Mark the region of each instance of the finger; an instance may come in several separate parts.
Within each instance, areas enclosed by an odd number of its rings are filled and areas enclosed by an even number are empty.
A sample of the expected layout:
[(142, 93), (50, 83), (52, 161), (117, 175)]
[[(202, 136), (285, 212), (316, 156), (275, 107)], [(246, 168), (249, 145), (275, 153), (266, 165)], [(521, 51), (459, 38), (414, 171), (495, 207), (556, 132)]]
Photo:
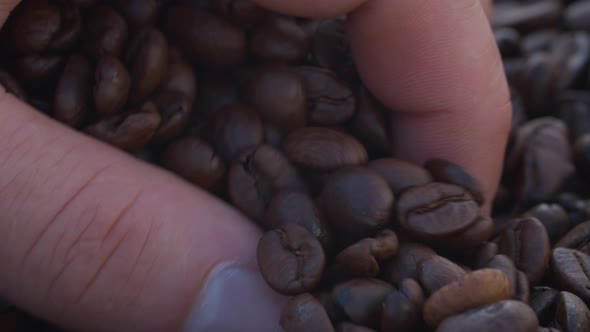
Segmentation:
[(6, 20), (12, 11), (17, 5), (20, 1), (21, 0), (0, 0), (0, 27), (4, 24)]
[(277, 327), (282, 299), (269, 290), (256, 269), (255, 252), (259, 231), (227, 206), (175, 177), (141, 162), (52, 121), (3, 91), (0, 95), (0, 270), (0, 296), (33, 313), (74, 331), (176, 331), (186, 321), (195, 331), (274, 331)]
[[(460, 164), (482, 181), (489, 204), (497, 187), (511, 115), (508, 91), (499, 54), (485, 13), (479, 0), (366, 0), (361, 4), (357, 1), (345, 1), (347, 6), (341, 5), (341, 0), (308, 1), (256, 0), (260, 4), (289, 13), (313, 16), (316, 8), (322, 17), (332, 5), (339, 9), (358, 8), (349, 14), (348, 30), (356, 63), (363, 81), (374, 94), (393, 110), (393, 138), (394, 152), (397, 156), (420, 163), (430, 158), (445, 158)], [(330, 15), (335, 16), (345, 13), (334, 10)]]
[(493, 0), (480, 0), (482, 4), (482, 6), (485, 12), (488, 19), (491, 19), (492, 14), (493, 10)]

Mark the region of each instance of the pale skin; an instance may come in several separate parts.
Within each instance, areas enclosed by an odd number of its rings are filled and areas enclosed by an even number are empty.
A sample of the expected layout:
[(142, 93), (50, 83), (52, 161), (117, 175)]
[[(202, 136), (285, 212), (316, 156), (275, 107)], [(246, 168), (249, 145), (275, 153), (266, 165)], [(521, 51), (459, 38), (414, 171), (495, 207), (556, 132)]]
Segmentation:
[[(260, 231), (236, 211), (170, 174), (135, 160), (125, 154), (65, 127), (40, 114), (2, 90), (0, 94), (0, 290), (0, 296), (35, 314), (73, 330), (104, 331), (173, 331), (182, 329), (188, 317), (193, 317), (192, 330), (232, 331), (238, 325), (242, 331), (273, 331), (284, 299), (265, 287), (256, 271), (255, 250)], [(259, 4), (282, 13), (312, 17), (329, 17), (350, 13), (348, 32), (361, 75), (370, 90), (393, 110), (394, 156), (420, 162), (433, 157), (447, 158), (462, 165), (481, 180), (489, 198), (496, 192), (511, 115), (509, 94), (500, 59), (488, 21), (490, 2), (474, 0), (253, 0)], [(0, 0), (0, 25), (19, 1)], [(241, 273), (210, 274), (231, 263), (246, 268)], [(224, 312), (226, 323), (220, 324), (214, 322), (219, 312)], [(225, 303), (213, 290), (228, 290)], [(236, 289), (247, 289), (247, 294), (237, 294)]]

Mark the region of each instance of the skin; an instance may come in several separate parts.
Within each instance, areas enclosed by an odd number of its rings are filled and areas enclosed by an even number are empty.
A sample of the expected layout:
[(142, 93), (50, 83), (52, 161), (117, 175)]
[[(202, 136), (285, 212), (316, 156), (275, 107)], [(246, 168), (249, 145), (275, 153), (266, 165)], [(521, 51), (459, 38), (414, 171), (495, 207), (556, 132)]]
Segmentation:
[[(242, 331), (259, 330), (276, 323), (284, 299), (260, 284), (256, 268), (255, 251), (260, 231), (232, 208), (170, 174), (135, 160), (125, 154), (52, 121), (0, 89), (0, 277), (0, 296), (37, 315), (73, 330), (96, 331), (172, 331), (181, 329), (188, 316), (193, 320), (193, 330), (207, 330), (203, 317), (215, 318), (219, 312), (215, 311), (211, 289), (233, 289), (224, 281), (251, 290), (248, 304), (240, 306), (239, 296), (222, 303), (226, 320), (241, 320)], [(511, 115), (509, 96), (500, 58), (486, 15), (490, 13), (490, 2), (475, 0), (253, 0), (261, 5), (286, 14), (319, 18), (350, 14), (348, 32), (362, 77), (371, 91), (393, 110), (394, 155), (418, 162), (434, 157), (447, 158), (460, 164), (482, 180), (488, 197), (493, 197), (498, 182)], [(242, 267), (248, 277), (232, 278), (220, 273), (210, 273), (228, 265)], [(19, 1), (0, 0), (0, 25)], [(274, 309), (239, 315), (256, 306)]]

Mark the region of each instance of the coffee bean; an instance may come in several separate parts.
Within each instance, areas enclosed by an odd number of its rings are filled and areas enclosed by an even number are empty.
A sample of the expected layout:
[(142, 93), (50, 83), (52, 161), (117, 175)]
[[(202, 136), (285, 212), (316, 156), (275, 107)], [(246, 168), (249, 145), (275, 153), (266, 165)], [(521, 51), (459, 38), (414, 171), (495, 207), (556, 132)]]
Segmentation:
[(30, 54), (45, 51), (50, 45), (52, 41), (59, 31), (61, 26), (61, 15), (59, 7), (53, 2), (48, 0), (30, 0), (23, 1), (21, 5), (17, 6), (14, 10), (8, 17), (6, 24), (3, 30), (9, 50), (23, 54)]
[(264, 123), (264, 131), (265, 143), (272, 146), (276, 148), (280, 148), (284, 139), (284, 136), (280, 129), (279, 129), (275, 126), (269, 123)]
[(60, 10), (60, 28), (53, 37), (47, 51), (52, 52), (63, 52), (70, 51), (78, 44), (82, 31), (82, 18), (80, 10), (78, 6), (74, 5), (72, 1), (65, 0), (58, 3)]
[(573, 30), (590, 30), (590, 24), (588, 20), (590, 13), (590, 4), (586, 1), (574, 1), (566, 7), (564, 14), (564, 19), (566, 26)]
[(82, 41), (82, 48), (87, 56), (93, 59), (97, 59), (108, 55), (117, 57), (122, 55), (128, 35), (128, 27), (126, 22), (120, 14), (112, 8), (104, 5), (98, 5), (88, 10), (85, 19), (84, 29)]
[(404, 279), (400, 285), (400, 289), (389, 294), (382, 304), (381, 321), (381, 331), (409, 331), (415, 328), (420, 328), (422, 310), (422, 306), (424, 302), (424, 294), (419, 284), (414, 279)]
[(529, 280), (527, 276), (524, 272), (518, 270), (517, 275), (516, 293), (513, 297), (514, 300), (517, 300), (528, 304), (530, 300), (530, 284)]
[(239, 102), (239, 94), (235, 83), (219, 74), (212, 74), (199, 77), (200, 87), (197, 93), (197, 97), (195, 101), (195, 112), (206, 118), (210, 118), (222, 107)]
[(306, 108), (305, 110), (306, 94), (303, 82), (294, 70), (287, 67), (274, 66), (261, 67), (254, 71), (246, 81), (243, 95), (248, 104), (252, 106), (261, 116), (265, 121), (277, 127), (278, 129), (287, 133), (291, 131), (305, 126), (307, 119)]
[(531, 292), (530, 304), (529, 304), (536, 314), (541, 324), (548, 324), (553, 321), (555, 311), (557, 303), (557, 299), (560, 292), (555, 289), (547, 287), (534, 287), (532, 293)]
[(439, 183), (435, 182), (421, 186), (414, 187), (407, 190), (402, 193), (397, 201), (397, 218), (400, 226), (414, 235), (421, 239), (434, 239), (459, 233), (474, 223), (479, 213), (479, 209), (478, 205), (471, 195), (464, 189), (454, 185)]
[[(546, 116), (551, 113), (555, 96), (555, 92), (558, 82), (560, 70), (558, 59), (551, 54), (543, 52), (537, 52), (526, 58), (518, 84), (518, 90), (523, 99), (528, 115), (532, 117)], [(543, 98), (541, 102), (539, 98)]]
[(522, 31), (528, 31), (550, 27), (559, 20), (563, 8), (561, 2), (556, 0), (548, 0), (546, 1), (513, 4), (510, 6), (497, 6), (494, 11), (492, 21), (493, 27), (512, 27)]
[(474, 331), (483, 332), (510, 331), (519, 332), (537, 332), (538, 326), (538, 320), (533, 311), (527, 305), (517, 301), (509, 300), (505, 300), (475, 309), (467, 311), (458, 315), (450, 317), (443, 321), (437, 329), (437, 332), (470, 332)]
[(189, 100), (191, 104), (194, 102), (197, 94), (197, 81), (193, 69), (185, 60), (178, 49), (174, 48), (169, 48), (169, 62), (167, 68), (167, 70), (162, 79), (159, 87), (159, 91), (172, 91), (182, 93)]
[(348, 322), (343, 322), (345, 323), (341, 323), (338, 327), (337, 332), (376, 332), (376, 330)]
[(562, 101), (559, 108), (558, 114), (560, 119), (566, 123), (569, 134), (570, 142), (575, 142), (582, 136), (586, 134), (590, 134), (590, 122), (586, 119), (590, 119), (590, 104), (580, 101), (574, 100), (576, 101)]
[(335, 74), (328, 70), (317, 67), (305, 66), (297, 67), (297, 72), (303, 80), (305, 86), (307, 98), (307, 107), (310, 121), (315, 124), (329, 126), (342, 124), (348, 121), (354, 114), (356, 107), (356, 99), (354, 93), (347, 83), (339, 79)]
[(491, 238), (494, 232), (494, 222), (490, 217), (478, 216), (475, 220), (473, 224), (463, 231), (454, 235), (438, 240), (432, 242), (433, 246), (449, 252), (460, 252), (466, 249), (471, 249), (475, 248)]
[(303, 227), (295, 224), (289, 224), (284, 227), (267, 232), (259, 242), (257, 252), (257, 259), (262, 275), (269, 285), (276, 291), (286, 295), (294, 295), (304, 293), (312, 289), (319, 281), (324, 270), (325, 260), (324, 252), (318, 240)]
[(13, 65), (14, 74), (26, 89), (27, 93), (46, 93), (49, 91), (53, 91), (62, 72), (67, 59), (61, 55), (39, 55), (35, 54), (17, 58)]
[(102, 114), (112, 114), (121, 111), (127, 102), (131, 83), (131, 78), (128, 71), (120, 60), (113, 56), (105, 55), (97, 62), (94, 78), (94, 103), (96, 111)]
[(551, 257), (551, 265), (553, 269), (553, 273), (556, 280), (561, 286), (563, 290), (570, 291), (586, 301), (590, 301), (590, 257), (582, 252), (573, 249), (563, 248), (557, 248), (553, 250)]
[(296, 165), (305, 169), (324, 171), (331, 171), (346, 166), (360, 165), (366, 163), (368, 158), (367, 153), (363, 146), (353, 137), (349, 135), (333, 129), (314, 127), (307, 127), (295, 131), (288, 135), (283, 145), (283, 149), (290, 160)]
[(82, 125), (88, 115), (90, 106), (89, 101), (91, 95), (92, 71), (89, 61), (84, 56), (77, 54), (73, 54), (68, 60), (56, 88), (56, 92), (54, 102), (54, 117), (58, 120), (70, 126), (75, 127)]
[(262, 62), (298, 63), (306, 56), (309, 47), (307, 35), (303, 29), (293, 21), (289, 19), (280, 17), (269, 18), (269, 19), (255, 27), (251, 34), (250, 41), (250, 49), (252, 54)]
[(521, 51), (520, 46), (520, 35), (518, 31), (512, 28), (500, 28), (494, 30), (494, 34), (498, 48), (500, 52), (503, 57), (512, 57), (520, 55)]
[(212, 126), (213, 141), (216, 149), (224, 161), (229, 162), (233, 160), (240, 152), (248, 148), (256, 146), (264, 141), (264, 136), (263, 127), (260, 117), (248, 107), (238, 104), (224, 106), (224, 107), (215, 114)]
[(188, 123), (192, 110), (192, 105), (188, 97), (185, 96), (182, 92), (174, 91), (163, 91), (155, 96), (153, 100), (156, 105), (161, 116), (161, 123), (154, 136), (154, 140), (160, 142), (165, 142), (177, 137), (183, 132)]
[(474, 262), (472, 267), (475, 269), (480, 269), (486, 267), (489, 262), (492, 259), (498, 254), (498, 247), (496, 243), (490, 242), (485, 242), (479, 246), (474, 256)]
[(296, 170), (280, 151), (266, 144), (244, 150), (233, 162), (228, 176), (228, 190), (231, 201), (234, 205), (252, 219), (262, 224), (264, 223), (266, 212), (274, 196), (280, 191), (306, 191), (305, 186)]
[(311, 38), (311, 52), (316, 63), (320, 66), (336, 73), (342, 78), (348, 81), (355, 79), (357, 75), (349, 42), (346, 36), (345, 27), (346, 21), (342, 18), (335, 18), (326, 20), (319, 22)]
[(432, 177), (425, 169), (415, 164), (402, 160), (391, 158), (385, 158), (370, 161), (368, 164), (369, 168), (378, 173), (386, 180), (393, 191), (396, 195), (411, 187), (424, 185), (432, 182)]
[(543, 29), (527, 34), (522, 37), (521, 46), (522, 51), (526, 55), (530, 55), (538, 52), (549, 51), (551, 45), (554, 40), (558, 36), (558, 32), (552, 29)]
[(398, 247), (398, 240), (396, 234), (392, 231), (387, 229), (380, 232), (373, 238), (366, 238), (346, 248), (335, 257), (335, 262), (341, 266), (348, 274), (354, 277), (376, 277), (379, 272), (379, 262), (386, 260), (392, 257), (396, 254)]
[(567, 213), (562, 207), (557, 204), (540, 204), (525, 212), (521, 217), (532, 217), (537, 219), (545, 226), (551, 243), (554, 243), (566, 233), (571, 226)]
[(565, 332), (590, 331), (590, 312), (585, 303), (580, 298), (573, 294), (568, 292), (561, 292), (558, 297), (558, 300), (556, 314), (556, 326)]
[(213, 1), (212, 7), (217, 13), (234, 22), (241, 25), (248, 25), (260, 22), (269, 14), (266, 10), (258, 6), (250, 0), (221, 0), (217, 1)]
[(0, 68), (0, 84), (6, 91), (6, 92), (10, 93), (22, 101), (26, 101), (27, 99), (26, 93), (20, 84), (12, 74), (5, 70)]
[(184, 137), (175, 140), (165, 148), (162, 158), (162, 163), (165, 167), (205, 190), (212, 190), (219, 189), (220, 185), (223, 180), (226, 169), (224, 163), (215, 152), (212, 146), (200, 139), (189, 137)]
[(505, 274), (508, 279), (510, 284), (510, 288), (511, 298), (514, 298), (516, 296), (518, 271), (516, 267), (510, 258), (505, 255), (497, 255), (488, 262), (486, 267), (488, 268), (500, 270)]
[(156, 0), (133, 0), (123, 1), (111, 0), (112, 5), (123, 14), (132, 29), (136, 31), (146, 26), (151, 25), (155, 22), (158, 16), (162, 1)]
[(585, 77), (590, 59), (590, 36), (588, 33), (579, 31), (580, 32), (564, 33), (554, 40), (551, 49), (551, 53), (557, 58), (561, 68), (556, 88), (561, 90), (575, 86), (580, 84)]
[(345, 313), (340, 309), (332, 299), (331, 290), (323, 290), (315, 294), (314, 294), (319, 302), (320, 302), (330, 318), (330, 319), (335, 325), (339, 322), (345, 321), (346, 319)]
[(197, 63), (209, 66), (232, 66), (240, 63), (245, 56), (246, 52), (246, 37), (244, 32), (225, 20), (208, 12), (198, 9), (180, 6), (174, 6), (167, 9), (164, 15), (164, 29), (175, 44), (182, 48), (191, 61), (196, 61)]
[(319, 202), (331, 225), (337, 231), (361, 236), (366, 233), (374, 231), (384, 227), (391, 223), (394, 200), (394, 196), (386, 181), (376, 173), (367, 168), (354, 166), (341, 169), (330, 175), (319, 197)]
[(436, 254), (431, 248), (419, 243), (402, 243), (399, 244), (397, 254), (388, 262), (384, 268), (384, 279), (392, 284), (397, 285), (407, 278), (414, 279), (418, 279), (418, 274), (417, 270), (419, 262), (436, 255)]
[(590, 221), (579, 224), (574, 227), (558, 241), (555, 245), (555, 247), (562, 247), (567, 248), (576, 249), (590, 255), (590, 245), (588, 245), (590, 242)]
[(570, 221), (573, 225), (577, 225), (590, 219), (590, 204), (588, 204), (588, 201), (582, 200), (579, 196), (569, 192), (560, 193), (556, 198), (557, 203), (561, 206), (567, 211)]
[[(503, 272), (493, 269), (481, 269), (465, 275), (460, 279), (441, 288), (429, 297), (424, 304), (423, 319), (432, 327), (436, 326), (449, 317), (463, 312), (467, 310), (494, 303), (498, 301), (509, 299), (510, 295), (510, 288), (509, 281), (506, 277)], [(466, 297), (464, 294), (470, 294)]]
[(352, 279), (335, 286), (332, 292), (333, 299), (339, 308), (344, 311), (348, 318), (354, 323), (359, 324), (373, 328), (379, 324), (379, 320), (382, 302), (386, 299), (389, 294), (395, 290), (393, 286), (383, 281), (376, 279)]
[(466, 273), (462, 268), (446, 258), (435, 255), (422, 260), (418, 264), (417, 271), (418, 279), (423, 288), (427, 296), (435, 292), (442, 287), (462, 278)]
[(440, 159), (432, 159), (425, 162), (424, 166), (430, 173), (434, 181), (452, 184), (462, 187), (468, 190), (476, 201), (480, 204), (484, 204), (484, 197), (482, 185), (479, 181), (468, 173), (460, 166), (449, 161)]
[(335, 331), (326, 312), (316, 298), (309, 294), (305, 293), (292, 298), (288, 301), (282, 313), (280, 320), (280, 324), (285, 332), (297, 332), (301, 331), (320, 332), (326, 332)]
[(130, 41), (125, 53), (125, 61), (129, 69), (132, 84), (129, 97), (132, 102), (136, 102), (141, 101), (148, 97), (159, 85), (167, 70), (168, 60), (168, 46), (165, 38), (161, 32), (154, 28), (147, 28), (137, 33)]
[(89, 134), (105, 142), (125, 150), (135, 150), (143, 147), (150, 142), (160, 124), (161, 119), (156, 106), (153, 102), (146, 102), (138, 108), (100, 120), (86, 127), (85, 131)]
[(350, 130), (364, 145), (370, 155), (380, 157), (389, 155), (392, 150), (391, 145), (389, 131), (388, 111), (364, 86), (358, 89), (356, 97), (357, 105), (353, 117), (349, 123)]

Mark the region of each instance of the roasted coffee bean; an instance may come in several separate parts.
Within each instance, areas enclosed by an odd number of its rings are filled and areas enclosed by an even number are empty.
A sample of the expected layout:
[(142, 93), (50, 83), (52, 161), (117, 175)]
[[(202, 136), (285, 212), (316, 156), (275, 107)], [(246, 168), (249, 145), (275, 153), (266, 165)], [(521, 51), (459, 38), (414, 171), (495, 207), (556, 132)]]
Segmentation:
[(112, 114), (121, 111), (126, 104), (128, 99), (129, 92), (131, 85), (131, 78), (128, 71), (120, 60), (113, 56), (105, 55), (97, 62), (94, 78), (94, 88), (93, 90), (95, 110), (102, 114)]
[(167, 70), (168, 60), (168, 47), (166, 39), (160, 31), (154, 28), (146, 28), (135, 35), (130, 41), (125, 54), (125, 61), (129, 69), (132, 84), (129, 97), (132, 102), (138, 102), (143, 100), (149, 96), (159, 85)]
[(403, 160), (391, 158), (385, 158), (383, 159), (373, 160), (368, 163), (368, 167), (382, 176), (388, 183), (395, 194), (399, 194), (409, 188), (428, 184), (428, 183), (432, 182), (432, 177), (425, 169), (415, 164)]
[(254, 23), (260, 22), (270, 13), (260, 7), (250, 0), (219, 0), (217, 1), (213, 1), (212, 7), (217, 13), (238, 24), (245, 25), (256, 24)]
[(514, 300), (517, 300), (528, 304), (530, 300), (530, 284), (529, 280), (527, 276), (524, 272), (518, 270), (517, 277), (516, 293), (513, 297)]
[(200, 139), (191, 137), (184, 137), (176, 140), (167, 146), (162, 156), (162, 162), (163, 166), (196, 185), (206, 190), (214, 190), (219, 189), (225, 175), (226, 168), (222, 160), (215, 152), (212, 146)]
[(376, 279), (352, 279), (335, 286), (332, 292), (332, 296), (334, 301), (339, 308), (344, 311), (348, 318), (354, 323), (374, 328), (379, 324), (379, 319), (381, 311), (381, 307), (383, 302), (391, 292), (395, 291), (394, 287), (383, 281)]
[(510, 288), (511, 298), (514, 298), (516, 296), (517, 286), (518, 271), (512, 260), (508, 256), (500, 254), (501, 255), (497, 255), (488, 262), (486, 267), (488, 268), (500, 270), (505, 274), (508, 279), (510, 284)]
[(557, 299), (560, 292), (555, 289), (547, 287), (534, 287), (532, 291), (529, 304), (536, 314), (541, 324), (550, 324), (553, 320), (555, 311), (557, 303)]
[(520, 47), (520, 35), (518, 31), (512, 28), (500, 28), (494, 30), (494, 34), (498, 48), (500, 52), (503, 57), (512, 57), (520, 55), (521, 50)]
[(182, 92), (174, 91), (165, 91), (156, 95), (153, 100), (157, 107), (162, 119), (159, 127), (154, 136), (154, 140), (160, 142), (165, 142), (177, 137), (181, 134), (187, 125), (192, 111), (192, 105), (188, 97), (185, 96)]
[(549, 327), (539, 327), (537, 331), (538, 332), (562, 332), (562, 331), (555, 328)]
[(577, 139), (586, 134), (590, 134), (590, 104), (576, 100), (574, 101), (562, 101), (559, 108), (559, 118), (567, 125), (570, 141), (575, 143)]
[(61, 24), (61, 15), (59, 6), (53, 2), (48, 0), (26, 0), (15, 8), (13, 12), (9, 15), (3, 31), (9, 50), (7, 50), (23, 54), (31, 54), (41, 52), (46, 50), (60, 30)]
[(568, 292), (561, 292), (558, 297), (558, 300), (556, 314), (556, 326), (564, 332), (590, 331), (590, 312), (587, 306), (580, 298), (573, 294)]
[(264, 133), (261, 120), (257, 113), (245, 106), (238, 104), (234, 104), (224, 107), (215, 114), (212, 126), (213, 141), (216, 149), (224, 161), (229, 162), (233, 160), (240, 152), (248, 148), (256, 146), (264, 141)]
[(563, 248), (557, 248), (553, 250), (551, 257), (551, 265), (553, 269), (554, 278), (560, 284), (562, 290), (570, 291), (585, 301), (590, 301), (590, 257), (584, 253), (573, 249)]
[(383, 302), (382, 307), (380, 328), (382, 332), (409, 331), (415, 328), (420, 328), (422, 310), (422, 306), (424, 302), (424, 294), (419, 284), (414, 279), (404, 279), (401, 283), (398, 291), (394, 291), (387, 296)]
[(436, 255), (436, 253), (430, 248), (419, 243), (402, 243), (399, 244), (397, 254), (389, 261), (387, 263), (384, 268), (384, 279), (392, 284), (397, 285), (407, 278), (418, 280), (418, 263), (421, 261)]
[(331, 225), (336, 231), (361, 236), (384, 227), (392, 222), (392, 213), (394, 201), (394, 196), (386, 181), (376, 173), (365, 167), (354, 166), (341, 169), (330, 175), (319, 197), (319, 202)]
[(417, 270), (418, 280), (427, 296), (428, 295), (432, 294), (442, 287), (462, 278), (467, 273), (459, 266), (446, 258), (435, 255), (422, 260), (418, 264)]
[(524, 55), (530, 55), (534, 53), (540, 52), (549, 51), (551, 45), (554, 40), (558, 35), (558, 31), (551, 29), (542, 29), (529, 34), (523, 35), (521, 43), (521, 48)]
[(479, 208), (477, 203), (465, 189), (454, 185), (433, 182), (425, 185), (411, 188), (403, 192), (397, 200), (397, 219), (401, 227), (423, 240), (435, 239), (459, 233), (474, 223), (479, 213)]
[(573, 2), (566, 7), (564, 14), (564, 19), (566, 26), (573, 30), (590, 30), (590, 23), (587, 18), (590, 17), (590, 3), (587, 1), (571, 1)]
[(528, 115), (532, 117), (546, 116), (551, 113), (560, 71), (558, 59), (549, 53), (539, 52), (527, 57), (522, 70), (518, 84), (518, 90), (523, 99)]
[(560, 1), (554, 0), (523, 3), (513, 3), (512, 5), (500, 6), (496, 6), (493, 13), (492, 24), (495, 27), (511, 27), (523, 31), (528, 31), (550, 27), (559, 20), (563, 9)]
[(54, 102), (54, 117), (58, 120), (72, 127), (77, 127), (83, 124), (89, 112), (90, 107), (89, 102), (92, 91), (92, 71), (90, 63), (87, 58), (78, 54), (73, 54), (68, 60), (56, 88), (56, 92)]
[(396, 234), (392, 231), (387, 229), (380, 232), (373, 238), (366, 238), (346, 248), (335, 257), (335, 262), (339, 265), (350, 275), (354, 277), (376, 277), (379, 272), (379, 262), (386, 260), (392, 257), (396, 254), (398, 247), (398, 240)]
[(264, 123), (264, 131), (265, 143), (272, 146), (276, 148), (280, 148), (284, 139), (284, 136), (280, 129), (279, 129), (275, 126), (269, 123)]
[(309, 114), (309, 121), (315, 124), (330, 126), (343, 124), (349, 120), (354, 114), (356, 107), (356, 99), (354, 93), (351, 88), (347, 83), (339, 79), (335, 74), (328, 70), (317, 67), (305, 66), (297, 68), (297, 72), (303, 80), (305, 87), (307, 98), (307, 110)]
[(156, 21), (162, 2), (161, 0), (131, 0), (125, 1), (111, 0), (110, 2), (116, 9), (120, 11), (127, 20), (132, 29), (136, 31), (146, 26), (151, 25)]
[(157, 106), (152, 102), (146, 102), (138, 108), (100, 120), (86, 127), (85, 131), (89, 134), (105, 142), (125, 150), (137, 150), (149, 143), (158, 128), (160, 124), (161, 118), (157, 110)]
[(292, 298), (288, 301), (281, 316), (280, 323), (285, 332), (298, 332), (302, 331), (319, 332), (326, 332), (335, 331), (326, 312), (319, 301), (308, 293), (305, 293)]
[(304, 227), (321, 242), (324, 247), (329, 246), (329, 237), (325, 219), (323, 214), (309, 195), (303, 192), (291, 191), (281, 192), (274, 196), (268, 207), (265, 226), (272, 229), (282, 227), (288, 224), (297, 224)]
[(342, 18), (335, 18), (326, 20), (319, 22), (311, 38), (311, 52), (316, 63), (320, 66), (336, 73), (342, 78), (348, 81), (354, 80), (357, 76), (351, 49), (348, 39), (346, 37), (345, 27), (346, 21)]
[(212, 75), (200, 76), (199, 79), (199, 88), (195, 102), (195, 111), (199, 114), (206, 118), (210, 118), (222, 107), (239, 102), (239, 94), (235, 83), (220, 74), (210, 74)]
[(47, 91), (53, 91), (60, 75), (63, 71), (67, 58), (61, 55), (40, 55), (34, 54), (17, 58), (14, 62), (13, 66), (14, 70), (14, 74), (23, 85), (28, 93), (47, 93)]
[(446, 251), (453, 252), (459, 252), (467, 249), (471, 249), (475, 248), (491, 238), (494, 232), (494, 222), (490, 217), (478, 216), (475, 220), (473, 224), (463, 231), (454, 235), (435, 241), (433, 241), (433, 245)]
[(53, 37), (49, 46), (46, 50), (50, 52), (60, 52), (71, 51), (77, 44), (81, 35), (82, 29), (82, 19), (80, 10), (78, 6), (74, 5), (72, 1), (65, 0), (57, 2), (60, 9), (60, 28)]
[(583, 200), (577, 195), (570, 192), (565, 192), (558, 195), (556, 199), (557, 203), (563, 207), (567, 211), (570, 221), (574, 225), (576, 225), (589, 220), (590, 218), (590, 206), (589, 201)]
[(262, 225), (269, 205), (276, 194), (283, 191), (305, 191), (306, 189), (297, 171), (280, 151), (266, 144), (244, 150), (233, 162), (228, 176), (228, 190), (232, 203), (249, 217)]
[(273, 17), (255, 27), (251, 34), (250, 41), (250, 50), (252, 54), (262, 62), (296, 63), (301, 61), (307, 54), (309, 47), (307, 35), (304, 30), (291, 19), (279, 17)]
[(294, 70), (287, 67), (277, 66), (263, 66), (254, 71), (246, 81), (243, 96), (244, 100), (258, 112), (265, 121), (273, 125), (278, 129), (287, 133), (291, 131), (305, 126), (307, 121), (306, 106), (306, 95), (304, 83)]
[(197, 93), (197, 81), (192, 67), (186, 62), (178, 49), (172, 47), (169, 51), (169, 61), (166, 72), (159, 86), (159, 91), (173, 91), (181, 93), (190, 101), (191, 105), (195, 100)]
[(357, 103), (353, 118), (350, 120), (349, 125), (351, 131), (364, 145), (370, 155), (379, 157), (389, 155), (392, 150), (391, 145), (389, 132), (388, 111), (364, 86), (358, 89), (356, 99)]
[(551, 243), (554, 243), (566, 233), (571, 226), (567, 213), (562, 207), (557, 204), (540, 204), (525, 212), (521, 217), (532, 217), (537, 219), (545, 226)]
[(289, 224), (284, 227), (267, 232), (259, 242), (257, 252), (257, 260), (262, 275), (269, 285), (276, 291), (286, 295), (294, 295), (304, 293), (312, 289), (319, 282), (325, 266), (325, 254), (318, 240), (303, 227), (295, 224)]
[(479, 246), (474, 256), (473, 269), (479, 269), (484, 268), (489, 262), (492, 259), (498, 254), (498, 247), (496, 243), (490, 242), (485, 242)]
[(479, 181), (468, 173), (460, 166), (449, 161), (440, 159), (432, 159), (425, 162), (424, 166), (430, 173), (434, 181), (452, 184), (462, 187), (468, 190), (476, 201), (480, 204), (484, 204), (484, 197), (482, 185)]
[(230, 66), (238, 64), (245, 58), (247, 44), (245, 33), (229, 22), (208, 12), (194, 8), (179, 6), (174, 6), (167, 9), (164, 15), (164, 29), (167, 33), (170, 39), (185, 52), (191, 61), (195, 61), (200, 64), (210, 66)]
[(586, 76), (586, 72), (590, 61), (590, 36), (588, 33), (579, 31), (580, 32), (564, 33), (554, 40), (551, 48), (551, 52), (558, 60), (561, 69), (557, 83), (556, 88), (560, 90), (566, 89), (580, 84)]
[(6, 91), (6, 92), (10, 93), (23, 101), (27, 100), (26, 94), (20, 83), (16, 80), (14, 76), (7, 71), (0, 68), (0, 84)]
[(590, 221), (587, 221), (578, 225), (574, 227), (558, 241), (555, 245), (556, 248), (563, 247), (565, 248), (576, 249), (587, 254), (590, 254)]
[[(490, 304), (510, 298), (510, 288), (509, 281), (506, 277), (503, 272), (493, 269), (481, 269), (465, 275), (460, 279), (441, 288), (427, 299), (424, 305), (423, 317), (425, 322), (433, 327), (438, 325), (448, 317), (459, 314), (467, 310)], [(466, 297), (464, 294), (470, 294)]]
[(337, 329), (337, 332), (375, 332), (377, 331), (370, 328), (348, 322), (344, 322), (339, 325)]
[(82, 42), (82, 48), (87, 56), (94, 59), (98, 59), (108, 55), (117, 57), (122, 55), (128, 35), (128, 27), (124, 18), (116, 11), (110, 7), (102, 5), (98, 5), (88, 10), (85, 20)]
[(314, 294), (325, 310), (333, 323), (341, 322), (346, 320), (345, 314), (335, 303), (332, 298), (331, 290), (324, 290), (315, 294)]
[(470, 332), (474, 331), (483, 332), (509, 331), (520, 332), (537, 332), (539, 321), (529, 306), (520, 302), (511, 300), (505, 300), (465, 312), (449, 318), (443, 321), (436, 331), (439, 332)]
[(353, 137), (340, 131), (332, 129), (315, 127), (307, 127), (295, 131), (288, 135), (283, 145), (284, 150), (289, 159), (298, 166), (305, 169), (324, 171), (331, 171), (346, 166), (362, 165), (366, 163), (368, 158), (365, 148)]

